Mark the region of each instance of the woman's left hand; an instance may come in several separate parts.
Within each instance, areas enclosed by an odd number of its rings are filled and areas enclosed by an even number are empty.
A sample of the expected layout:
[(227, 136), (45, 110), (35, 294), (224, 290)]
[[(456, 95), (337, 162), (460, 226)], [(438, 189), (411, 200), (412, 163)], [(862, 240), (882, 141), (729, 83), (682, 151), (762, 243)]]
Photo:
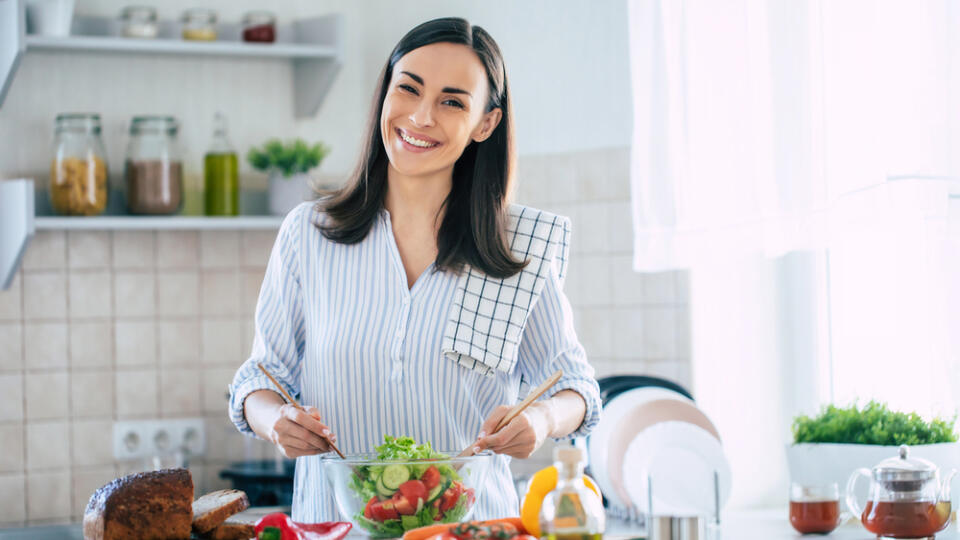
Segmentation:
[(485, 449), (489, 449), (496, 453), (509, 455), (518, 458), (527, 458), (541, 446), (551, 431), (549, 411), (545, 403), (534, 403), (495, 434), (489, 434), (512, 407), (505, 405), (498, 406), (482, 425), (481, 432), (475, 444), (475, 452)]

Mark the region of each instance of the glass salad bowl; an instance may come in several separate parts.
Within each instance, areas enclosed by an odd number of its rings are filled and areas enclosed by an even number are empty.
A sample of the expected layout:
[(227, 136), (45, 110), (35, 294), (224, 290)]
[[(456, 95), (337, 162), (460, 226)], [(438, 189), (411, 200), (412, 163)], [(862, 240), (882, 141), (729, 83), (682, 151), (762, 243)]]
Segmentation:
[(377, 453), (359, 454), (348, 454), (344, 460), (333, 454), (321, 457), (324, 473), (333, 490), (340, 514), (374, 538), (401, 537), (405, 531), (427, 525), (465, 521), (469, 519), (479, 496), (478, 488), (483, 485), (495, 454), (489, 451), (484, 451), (473, 456), (456, 458), (457, 453), (432, 452), (430, 458), (410, 459), (381, 459)]

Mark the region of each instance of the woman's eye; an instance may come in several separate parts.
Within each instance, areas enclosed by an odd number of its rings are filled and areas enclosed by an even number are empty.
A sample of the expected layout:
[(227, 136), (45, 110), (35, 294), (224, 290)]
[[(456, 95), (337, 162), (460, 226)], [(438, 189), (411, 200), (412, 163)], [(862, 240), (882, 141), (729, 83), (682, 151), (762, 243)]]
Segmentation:
[(443, 103), (456, 107), (462, 109), (464, 108), (463, 104), (456, 100), (447, 100)]
[(417, 93), (416, 89), (409, 85), (405, 84), (402, 84), (398, 86), (401, 89), (414, 94), (418, 94)]

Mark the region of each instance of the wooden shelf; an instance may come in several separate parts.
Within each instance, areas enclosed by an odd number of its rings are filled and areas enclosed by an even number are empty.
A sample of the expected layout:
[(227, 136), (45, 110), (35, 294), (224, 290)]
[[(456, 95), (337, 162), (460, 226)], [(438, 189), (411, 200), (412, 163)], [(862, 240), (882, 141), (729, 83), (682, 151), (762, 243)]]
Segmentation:
[(91, 217), (78, 216), (74, 217), (35, 217), (35, 230), (208, 230), (278, 230), (284, 216), (246, 216), (224, 217), (186, 216), (97, 216)]

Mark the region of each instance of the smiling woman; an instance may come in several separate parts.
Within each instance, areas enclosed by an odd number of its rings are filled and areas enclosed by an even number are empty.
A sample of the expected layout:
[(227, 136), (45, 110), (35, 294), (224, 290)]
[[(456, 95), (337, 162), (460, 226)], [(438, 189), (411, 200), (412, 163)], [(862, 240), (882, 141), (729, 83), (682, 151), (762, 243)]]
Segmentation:
[[(485, 31), (459, 18), (430, 20), (410, 31), (394, 49), (378, 81), (359, 166), (344, 187), (317, 203), (302, 203), (287, 216), (277, 238), (257, 302), (255, 339), (250, 359), (238, 370), (231, 388), (231, 417), (241, 431), (272, 441), (286, 456), (297, 458), (293, 505), (294, 520), (311, 522), (336, 519), (337, 509), (329, 482), (342, 489), (335, 475), (327, 475), (319, 455), (330, 451), (329, 439), (350, 457), (368, 453), (388, 435), (408, 436), (452, 456), (467, 448), (491, 451), (489, 473), (478, 481), (474, 518), (487, 519), (517, 515), (518, 501), (509, 468), (510, 457), (528, 458), (546, 439), (586, 435), (599, 420), (600, 398), (593, 371), (575, 334), (571, 309), (562, 289), (569, 248), (570, 219), (508, 203), (514, 159), (511, 116), (505, 70), (499, 48)], [(522, 383), (536, 386), (559, 370), (564, 374), (548, 392), (497, 431), (498, 423), (518, 400)], [(285, 389), (307, 406), (304, 412), (287, 405), (258, 370), (257, 363), (268, 369)], [(382, 521), (390, 531), (412, 522), (412, 503)], [(363, 503), (380, 509), (372, 498)]]
[[(514, 164), (512, 115), (505, 69), (497, 43), (480, 27), (470, 27), (464, 20), (451, 18), (431, 21), (409, 32), (397, 45), (380, 74), (360, 162), (349, 183), (322, 206), (332, 220), (322, 229), (326, 238), (352, 244), (364, 239), (390, 192), (386, 187), (388, 172), (399, 177), (422, 177), (421, 186), (435, 176), (448, 185), (442, 205), (444, 216), (437, 235), (437, 263), (440, 268), (455, 270), (468, 263), (497, 278), (515, 274), (524, 265), (510, 254), (506, 236), (506, 205)], [(393, 182), (390, 187), (396, 191), (402, 182)]]

